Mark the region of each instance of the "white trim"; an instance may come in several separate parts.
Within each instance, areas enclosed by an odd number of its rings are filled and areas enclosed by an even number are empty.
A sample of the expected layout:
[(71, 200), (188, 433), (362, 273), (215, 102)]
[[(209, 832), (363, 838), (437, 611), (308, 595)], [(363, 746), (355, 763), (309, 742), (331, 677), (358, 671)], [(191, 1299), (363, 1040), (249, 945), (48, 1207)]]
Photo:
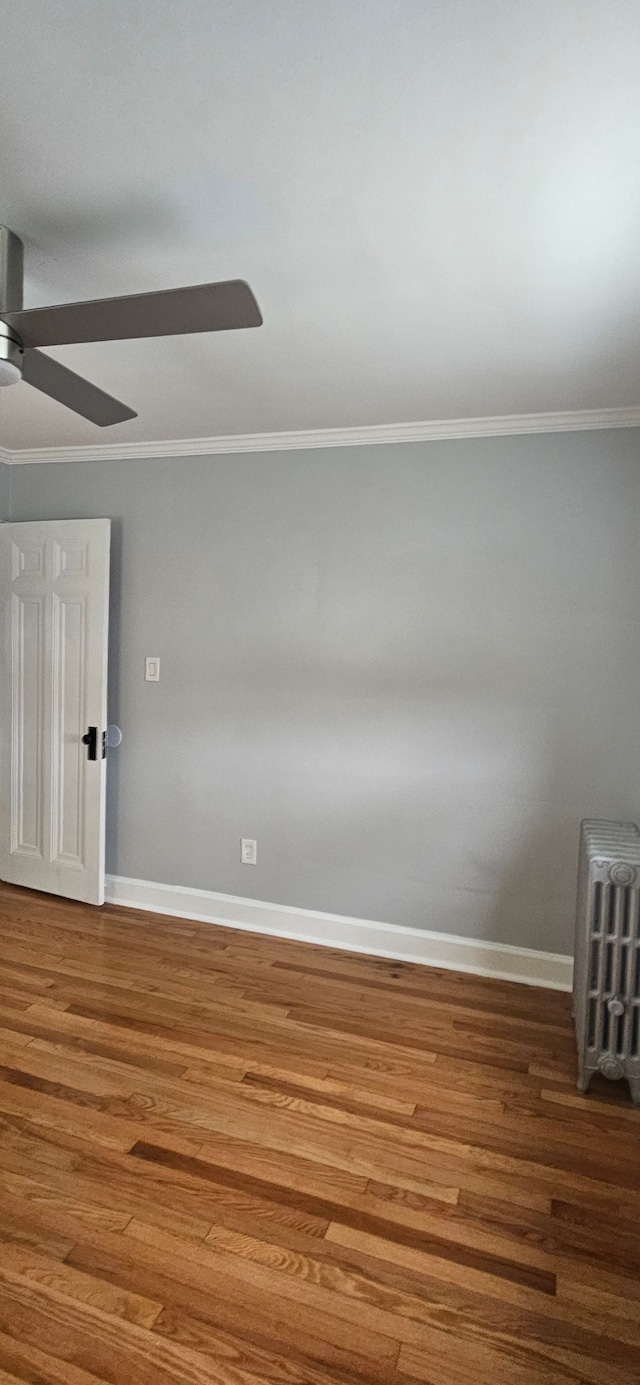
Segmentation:
[(601, 429), (640, 427), (640, 406), (633, 407), (483, 417), (283, 432), (121, 443), (98, 443), (86, 445), (3, 450), (0, 460), (13, 464), (49, 463), (171, 458), (244, 452), (272, 451), (384, 444)]
[(567, 991), (572, 987), (572, 958), (568, 956), (381, 922), (365, 920), (208, 891), (116, 876), (106, 876), (106, 901), (122, 907), (130, 907), (180, 918), (189, 918), (222, 926), (378, 956)]

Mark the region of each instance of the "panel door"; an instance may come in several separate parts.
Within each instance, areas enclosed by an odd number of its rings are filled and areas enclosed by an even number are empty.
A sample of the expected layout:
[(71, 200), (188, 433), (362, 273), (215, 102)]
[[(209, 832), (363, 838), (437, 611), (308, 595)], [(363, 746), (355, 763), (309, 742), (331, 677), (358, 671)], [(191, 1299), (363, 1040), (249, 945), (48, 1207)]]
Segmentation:
[(0, 608), (2, 627), (0, 670), (0, 878), (8, 882), (96, 904), (104, 902), (105, 804), (106, 765), (102, 739), (106, 726), (110, 521), (104, 519), (9, 523), (0, 527)]

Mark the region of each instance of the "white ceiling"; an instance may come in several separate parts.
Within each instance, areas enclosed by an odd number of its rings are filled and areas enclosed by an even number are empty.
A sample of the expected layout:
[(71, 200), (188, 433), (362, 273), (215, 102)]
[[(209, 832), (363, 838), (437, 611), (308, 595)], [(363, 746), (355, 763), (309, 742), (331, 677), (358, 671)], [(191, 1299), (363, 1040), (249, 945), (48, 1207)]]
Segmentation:
[(0, 220), (24, 237), (27, 260), (26, 306), (242, 276), (251, 283), (266, 321), (260, 330), (173, 339), (68, 347), (51, 353), (139, 411), (139, 419), (101, 432), (23, 384), (1, 392), (0, 445), (9, 448), (217, 435), (640, 404), (640, 8), (637, 0), (118, 0), (0, 0)]

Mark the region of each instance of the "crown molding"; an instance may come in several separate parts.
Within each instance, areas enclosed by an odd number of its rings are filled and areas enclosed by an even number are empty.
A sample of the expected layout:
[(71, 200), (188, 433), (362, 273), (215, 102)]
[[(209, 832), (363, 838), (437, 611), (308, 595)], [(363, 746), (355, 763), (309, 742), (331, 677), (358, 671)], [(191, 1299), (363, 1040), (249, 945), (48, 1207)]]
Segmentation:
[(468, 418), (281, 432), (135, 442), (110, 443), (44, 448), (0, 449), (0, 461), (11, 465), (192, 457), (232, 453), (327, 448), (560, 432), (640, 427), (640, 405), (631, 407)]

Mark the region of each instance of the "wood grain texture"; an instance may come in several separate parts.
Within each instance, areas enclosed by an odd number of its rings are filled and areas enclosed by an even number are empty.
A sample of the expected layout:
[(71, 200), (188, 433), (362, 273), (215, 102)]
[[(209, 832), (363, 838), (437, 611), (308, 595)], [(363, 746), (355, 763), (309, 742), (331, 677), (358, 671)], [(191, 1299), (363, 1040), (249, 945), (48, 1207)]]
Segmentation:
[(330, 1385), (566, 1385), (640, 1385), (640, 1118), (624, 1087), (595, 1082), (588, 1097), (577, 1095), (573, 1036), (567, 995), (110, 907), (101, 910), (0, 885), (0, 1382), (46, 1385)]

